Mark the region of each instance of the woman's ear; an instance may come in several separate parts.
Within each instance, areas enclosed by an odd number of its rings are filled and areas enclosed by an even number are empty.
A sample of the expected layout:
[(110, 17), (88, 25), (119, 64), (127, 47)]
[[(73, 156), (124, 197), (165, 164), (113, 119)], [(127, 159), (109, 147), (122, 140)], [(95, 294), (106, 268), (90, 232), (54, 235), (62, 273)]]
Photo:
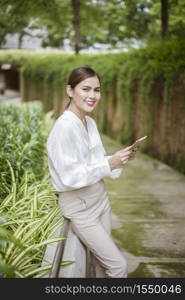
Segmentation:
[(71, 98), (72, 98), (73, 94), (73, 90), (70, 85), (67, 85), (66, 88), (67, 95)]

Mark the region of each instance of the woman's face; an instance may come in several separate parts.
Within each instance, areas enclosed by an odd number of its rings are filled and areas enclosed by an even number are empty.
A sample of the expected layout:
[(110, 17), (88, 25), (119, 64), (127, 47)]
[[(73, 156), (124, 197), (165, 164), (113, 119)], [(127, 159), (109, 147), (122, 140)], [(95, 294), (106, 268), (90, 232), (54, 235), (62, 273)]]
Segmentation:
[(72, 97), (72, 104), (76, 106), (79, 110), (85, 112), (89, 112), (93, 111), (93, 110), (99, 101), (101, 96), (100, 91), (100, 84), (99, 80), (97, 76), (93, 76), (95, 77), (90, 77), (82, 81), (72, 89), (68, 84), (67, 89), (68, 96)]

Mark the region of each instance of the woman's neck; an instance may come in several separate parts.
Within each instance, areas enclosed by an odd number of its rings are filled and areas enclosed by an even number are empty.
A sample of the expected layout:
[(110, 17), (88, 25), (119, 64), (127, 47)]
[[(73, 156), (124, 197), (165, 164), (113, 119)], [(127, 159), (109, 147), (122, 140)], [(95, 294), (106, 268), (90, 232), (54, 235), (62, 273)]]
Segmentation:
[(68, 108), (67, 110), (69, 110), (76, 114), (81, 120), (83, 123), (85, 121), (85, 117), (86, 113), (85, 111), (81, 110), (76, 106), (71, 103)]

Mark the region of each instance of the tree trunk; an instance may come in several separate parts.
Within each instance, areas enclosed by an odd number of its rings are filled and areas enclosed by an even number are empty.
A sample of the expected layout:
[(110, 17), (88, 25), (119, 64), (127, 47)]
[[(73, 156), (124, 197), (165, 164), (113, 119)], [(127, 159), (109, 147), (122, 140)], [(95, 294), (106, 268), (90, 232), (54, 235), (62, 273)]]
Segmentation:
[(71, 0), (73, 16), (73, 26), (75, 34), (74, 41), (75, 54), (78, 54), (80, 50), (80, 4), (81, 0)]
[(168, 27), (169, 15), (168, 13), (169, 9), (169, 1), (167, 0), (161, 0), (161, 35), (163, 38), (167, 35), (168, 31)]
[(18, 42), (18, 49), (21, 49), (22, 47), (22, 43), (24, 35), (24, 33), (20, 33), (19, 35)]

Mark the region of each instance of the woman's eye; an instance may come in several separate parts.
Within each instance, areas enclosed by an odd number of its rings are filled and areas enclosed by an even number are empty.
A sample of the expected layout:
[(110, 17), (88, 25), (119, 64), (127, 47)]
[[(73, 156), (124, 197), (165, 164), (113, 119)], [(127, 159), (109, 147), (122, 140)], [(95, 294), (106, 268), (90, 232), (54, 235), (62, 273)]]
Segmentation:
[[(90, 90), (86, 88), (82, 89), (85, 91), (89, 91)], [(100, 90), (95, 90), (96, 94), (98, 92), (99, 94)]]

